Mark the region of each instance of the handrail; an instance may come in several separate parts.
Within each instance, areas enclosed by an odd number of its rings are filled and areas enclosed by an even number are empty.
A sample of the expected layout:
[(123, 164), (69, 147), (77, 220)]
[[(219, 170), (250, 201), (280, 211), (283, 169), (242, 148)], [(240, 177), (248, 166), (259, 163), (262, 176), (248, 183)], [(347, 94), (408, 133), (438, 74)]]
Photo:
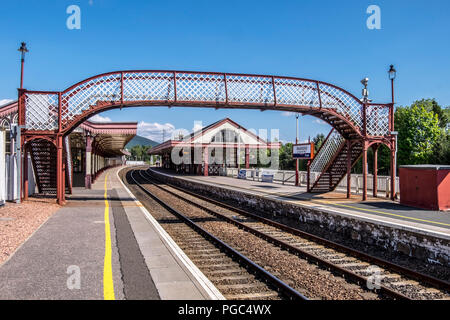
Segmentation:
[[(67, 132), (73, 126), (86, 117), (110, 106), (122, 107), (128, 105), (173, 105), (182, 106), (189, 105), (220, 108), (232, 107), (253, 108), (272, 110), (290, 110), (304, 113), (308, 109), (317, 109), (335, 116), (346, 122), (358, 135), (362, 135), (362, 111), (364, 104), (357, 98), (347, 91), (332, 84), (321, 81), (302, 78), (247, 74), (188, 71), (158, 70), (132, 70), (105, 73), (88, 78), (73, 85), (61, 92), (49, 91), (25, 91), (25, 96), (33, 95), (62, 94), (62, 120), (60, 132)], [(45, 98), (40, 97), (39, 101), (25, 99), (25, 109), (31, 110), (31, 114), (40, 114), (45, 107)], [(36, 130), (54, 130), (47, 124), (31, 123), (27, 129)], [(378, 106), (388, 106), (379, 103)]]

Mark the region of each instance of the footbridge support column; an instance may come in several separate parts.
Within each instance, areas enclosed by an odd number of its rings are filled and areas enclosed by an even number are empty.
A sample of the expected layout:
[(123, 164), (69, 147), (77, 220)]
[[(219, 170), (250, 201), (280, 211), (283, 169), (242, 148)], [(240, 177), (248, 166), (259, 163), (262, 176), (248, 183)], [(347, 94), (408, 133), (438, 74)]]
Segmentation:
[(362, 200), (365, 201), (367, 200), (367, 178), (368, 164), (367, 157), (368, 145), (368, 141), (364, 141), (363, 144), (363, 164), (362, 162), (363, 168), (363, 195)]
[(351, 141), (349, 140), (347, 140), (347, 182), (347, 198), (350, 199), (351, 197), (351, 170), (352, 166), (351, 157), (352, 159), (351, 150)]
[(64, 192), (65, 194), (64, 186), (64, 182), (63, 159), (63, 138), (61, 134), (58, 134), (56, 138), (57, 156), (57, 202), (60, 206), (64, 204)]
[(92, 138), (89, 134), (87, 135), (86, 136), (86, 153), (85, 162), (86, 162), (85, 166), (86, 170), (85, 177), (85, 188), (87, 189), (91, 189), (92, 179), (92, 167), (91, 169), (92, 162), (91, 158), (92, 152)]
[(373, 152), (373, 197), (377, 198), (378, 182), (378, 165), (377, 167), (378, 159), (378, 150), (379, 146), (378, 145), (374, 145), (372, 146)]

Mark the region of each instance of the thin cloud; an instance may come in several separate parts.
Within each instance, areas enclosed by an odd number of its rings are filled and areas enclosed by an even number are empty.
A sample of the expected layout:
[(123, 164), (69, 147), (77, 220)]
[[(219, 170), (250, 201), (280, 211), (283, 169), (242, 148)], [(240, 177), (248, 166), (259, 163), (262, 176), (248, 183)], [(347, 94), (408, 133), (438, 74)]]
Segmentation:
[(0, 102), (0, 106), (1, 106), (5, 105), (14, 101), (15, 100), (7, 99), (1, 99)]
[(137, 134), (146, 138), (159, 142), (163, 142), (163, 137), (165, 141), (166, 140), (170, 139), (175, 130), (175, 126), (170, 123), (161, 124), (156, 122), (152, 123), (144, 122), (146, 121), (142, 121), (138, 123)]
[(105, 117), (98, 114), (97, 114), (87, 120), (94, 122), (103, 123), (112, 122), (112, 121), (109, 117)]
[(315, 119), (314, 122), (315, 123), (322, 125), (325, 125), (327, 123), (319, 119)]

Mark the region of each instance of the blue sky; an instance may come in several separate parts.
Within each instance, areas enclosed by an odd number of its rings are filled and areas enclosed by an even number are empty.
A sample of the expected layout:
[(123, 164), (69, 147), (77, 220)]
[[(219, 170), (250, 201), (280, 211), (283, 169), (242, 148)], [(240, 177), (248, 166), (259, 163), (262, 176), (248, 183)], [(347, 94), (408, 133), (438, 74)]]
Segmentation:
[[(281, 1), (169, 1), (43, 0), (39, 1), (3, 1), (0, 8), (0, 99), (15, 99), (19, 82), (19, 54), (17, 50), (21, 41), (26, 41), (30, 51), (26, 59), (25, 88), (36, 90), (61, 90), (92, 75), (115, 70), (134, 69), (173, 69), (282, 75), (303, 77), (326, 81), (340, 86), (356, 95), (361, 96), (361, 78), (369, 77), (370, 98), (378, 102), (390, 102), (390, 86), (387, 76), (387, 67), (394, 63), (398, 71), (396, 94), (398, 105), (407, 105), (420, 98), (436, 98), (441, 105), (450, 106), (450, 0), (399, 0), (381, 1), (377, 0), (315, 1), (311, 0)], [(234, 111), (185, 108), (130, 108), (102, 113), (102, 117), (115, 121), (141, 121), (140, 133), (152, 138), (161, 139), (163, 129), (183, 128), (191, 130), (196, 119), (206, 125), (221, 118), (229, 117), (248, 128), (280, 129), (280, 138), (285, 141), (295, 140), (295, 118), (279, 112), (266, 112), (243, 110)], [(300, 140), (321, 132), (326, 133), (331, 129), (310, 117), (301, 117)], [(81, 30), (69, 30), (66, 26), (66, 8), (73, 3), (81, 8)], [(381, 8), (381, 30), (368, 30), (366, 8), (373, 3)]]

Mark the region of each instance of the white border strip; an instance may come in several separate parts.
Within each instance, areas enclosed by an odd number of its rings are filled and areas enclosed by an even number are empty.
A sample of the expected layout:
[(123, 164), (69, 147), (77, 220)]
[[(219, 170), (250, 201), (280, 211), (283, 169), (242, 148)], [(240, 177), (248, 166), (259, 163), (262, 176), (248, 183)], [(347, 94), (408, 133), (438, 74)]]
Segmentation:
[[(157, 174), (163, 175), (180, 180), (184, 179), (187, 181), (204, 185), (209, 185), (233, 191), (261, 197), (274, 201), (283, 202), (287, 202), (292, 204), (310, 209), (310, 208), (318, 210), (328, 214), (336, 215), (367, 222), (383, 226), (415, 233), (425, 236), (429, 236), (445, 240), (450, 240), (450, 234), (446, 232), (448, 230), (437, 226), (426, 224), (421, 224), (418, 222), (403, 220), (357, 211), (357, 213), (353, 213), (352, 210), (347, 210), (317, 203), (313, 205), (306, 203), (301, 199), (296, 200), (285, 196), (284, 194), (267, 193), (262, 190), (255, 190), (221, 183), (204, 181), (197, 179), (171, 175), (150, 169)], [(400, 222), (398, 221), (404, 221), (404, 225)]]
[(178, 259), (185, 267), (207, 294), (211, 300), (226, 300), (224, 296), (220, 292), (214, 285), (203, 273), (189, 258), (149, 212), (147, 210), (142, 204), (132, 193), (122, 181), (117, 173), (127, 167), (121, 169), (116, 171), (116, 175), (121, 184), (131, 197), (147, 219), (153, 226), (159, 234), (161, 239), (172, 254), (176, 256)]

